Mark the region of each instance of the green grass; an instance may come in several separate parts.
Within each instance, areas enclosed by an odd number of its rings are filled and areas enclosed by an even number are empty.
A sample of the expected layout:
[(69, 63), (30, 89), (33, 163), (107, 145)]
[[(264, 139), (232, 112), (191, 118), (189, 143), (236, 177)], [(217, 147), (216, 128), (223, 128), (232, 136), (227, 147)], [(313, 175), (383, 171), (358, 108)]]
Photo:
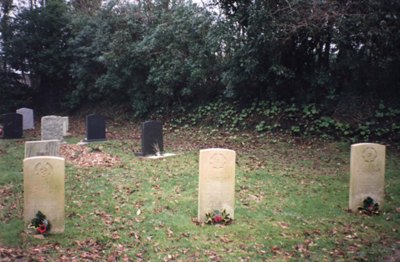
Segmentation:
[[(65, 256), (70, 258), (102, 260), (125, 257), (147, 261), (170, 260), (186, 261), (191, 260), (205, 261), (216, 260), (232, 261), (283, 260), (289, 259), (314, 261), (366, 259), (371, 261), (392, 255), (399, 247), (400, 214), (396, 210), (400, 205), (400, 158), (397, 152), (387, 151), (386, 189), (385, 204), (382, 215), (371, 217), (348, 213), (349, 157), (350, 145), (343, 143), (332, 143), (313, 141), (309, 144), (297, 144), (287, 138), (278, 138), (258, 137), (247, 134), (226, 135), (216, 132), (210, 139), (207, 132), (192, 129), (175, 131), (165, 134), (167, 152), (183, 153), (174, 157), (155, 160), (146, 160), (135, 157), (131, 148), (138, 148), (138, 141), (126, 140), (114, 140), (101, 143), (102, 151), (121, 158), (121, 163), (111, 168), (89, 167), (79, 167), (67, 162), (65, 192), (65, 233), (38, 240), (24, 233), (22, 218), (22, 164), (24, 145), (22, 140), (0, 140), (0, 208), (0, 246), (21, 254), (26, 258), (37, 259), (41, 257), (52, 260)], [(224, 145), (237, 151), (235, 222), (228, 226), (199, 225), (193, 222), (197, 216), (198, 164), (198, 149)], [(73, 137), (68, 139), (68, 143), (75, 143), (80, 140)]]

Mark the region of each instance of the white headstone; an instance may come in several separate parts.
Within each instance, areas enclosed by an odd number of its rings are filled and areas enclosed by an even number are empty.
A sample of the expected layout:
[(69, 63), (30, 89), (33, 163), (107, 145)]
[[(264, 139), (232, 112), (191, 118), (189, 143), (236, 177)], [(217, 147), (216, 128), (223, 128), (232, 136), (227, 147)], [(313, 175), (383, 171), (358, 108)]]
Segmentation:
[(235, 151), (227, 149), (214, 148), (212, 149), (208, 149), (200, 150), (199, 165), (199, 184), (198, 207), (198, 222), (205, 222), (206, 214), (216, 211), (222, 212), (224, 209), (230, 216), (230, 218), (234, 219), (234, 205), (235, 197), (234, 199), (235, 187), (235, 161), (236, 155)]
[(48, 157), (39, 156), (24, 159), (24, 219), (26, 227), (36, 215), (38, 211), (41, 211), (47, 218), (51, 225), (50, 233), (60, 233), (64, 232), (64, 197), (65, 164), (64, 158), (54, 157)]
[(21, 108), (16, 110), (16, 113), (21, 114), (23, 117), (23, 128), (24, 130), (29, 129), (34, 129), (34, 117), (33, 110), (28, 108)]
[(383, 145), (371, 143), (362, 143), (358, 144), (353, 144), (351, 147), (350, 174), (350, 185), (349, 208), (350, 210), (354, 211), (363, 206), (363, 201), (369, 197), (373, 199), (375, 203), (378, 203), (380, 207), (382, 207), (384, 198), (384, 186), (385, 164), (385, 146)]

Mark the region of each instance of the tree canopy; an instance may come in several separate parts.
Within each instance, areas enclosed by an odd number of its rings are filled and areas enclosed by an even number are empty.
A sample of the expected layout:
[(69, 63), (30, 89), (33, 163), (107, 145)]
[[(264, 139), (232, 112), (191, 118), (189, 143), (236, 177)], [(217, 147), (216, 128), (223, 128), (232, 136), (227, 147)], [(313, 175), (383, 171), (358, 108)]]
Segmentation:
[[(216, 98), (240, 101), (245, 104), (264, 99), (295, 101), (302, 103), (338, 104), (347, 96), (358, 96), (389, 101), (400, 94), (400, 50), (397, 45), (400, 41), (400, 2), (395, 0), (331, 1), (317, 1), (281, 0), (272, 1), (224, 0), (214, 0), (205, 8), (189, 1), (139, 1), (132, 3), (128, 1), (70, 1), (58, 0), (34, 1), (24, 8), (16, 9), (12, 0), (1, 1), (1, 87), (2, 101), (13, 101), (7, 105), (3, 103), (2, 110), (8, 110), (28, 100), (44, 112), (77, 108), (88, 103), (107, 102), (111, 104), (119, 103), (129, 106), (137, 116), (143, 115), (160, 106), (170, 108), (197, 105)], [(29, 76), (31, 85), (25, 88), (17, 75)]]

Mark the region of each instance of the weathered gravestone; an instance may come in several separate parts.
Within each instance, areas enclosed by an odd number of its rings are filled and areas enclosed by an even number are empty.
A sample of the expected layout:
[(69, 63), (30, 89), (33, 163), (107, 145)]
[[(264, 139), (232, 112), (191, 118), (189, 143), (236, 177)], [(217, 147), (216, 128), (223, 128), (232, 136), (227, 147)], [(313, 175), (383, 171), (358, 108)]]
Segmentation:
[(69, 118), (67, 117), (62, 117), (63, 123), (63, 136), (67, 136), (69, 128)]
[(41, 118), (41, 140), (58, 140), (63, 141), (64, 125), (64, 121), (62, 117), (58, 116), (45, 116)]
[(3, 114), (3, 138), (10, 139), (22, 138), (23, 132), (23, 117), (21, 114), (15, 113), (6, 113), (8, 114)]
[(24, 171), (24, 221), (27, 226), (40, 210), (47, 218), (51, 225), (50, 233), (60, 233), (64, 232), (64, 193), (65, 163), (64, 158), (45, 156), (25, 158), (23, 167)]
[(21, 114), (23, 117), (23, 128), (24, 130), (29, 129), (34, 129), (34, 114), (32, 109), (26, 108), (21, 108), (16, 110), (16, 113)]
[(60, 141), (58, 140), (45, 140), (41, 141), (27, 141), (25, 144), (25, 158), (27, 158), (37, 156), (54, 156), (58, 157), (59, 156), (60, 146)]
[(163, 143), (163, 132), (162, 127), (163, 129), (162, 123), (159, 121), (147, 121), (143, 123), (142, 122), (141, 144), (142, 150), (142, 154), (143, 156), (150, 155), (154, 155), (158, 154), (162, 155), (164, 150)]
[(200, 150), (199, 165), (199, 184), (198, 207), (198, 222), (205, 222), (206, 214), (216, 211), (222, 212), (224, 209), (230, 216), (230, 218), (234, 219), (234, 209), (235, 177), (235, 160), (236, 154), (234, 150), (214, 148), (212, 149), (208, 149)]
[(89, 142), (96, 141), (102, 141), (106, 140), (106, 124), (105, 119), (103, 116), (96, 114), (91, 114), (87, 116), (86, 117), (86, 137), (85, 141)]
[(363, 206), (363, 201), (369, 197), (373, 199), (375, 203), (378, 203), (381, 208), (383, 204), (384, 194), (385, 155), (385, 146), (383, 145), (371, 143), (361, 143), (359, 144), (353, 144), (351, 147), (350, 172), (350, 184), (349, 207), (350, 210), (354, 211)]

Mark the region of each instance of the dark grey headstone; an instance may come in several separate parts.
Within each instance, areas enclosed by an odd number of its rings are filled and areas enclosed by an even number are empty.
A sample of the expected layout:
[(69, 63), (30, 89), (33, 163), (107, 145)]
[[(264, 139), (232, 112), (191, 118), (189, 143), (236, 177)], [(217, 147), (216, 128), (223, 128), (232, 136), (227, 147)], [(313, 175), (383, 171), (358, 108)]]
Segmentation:
[(159, 121), (147, 121), (143, 123), (142, 124), (141, 144), (142, 146), (142, 154), (143, 156), (150, 155), (163, 154), (164, 149), (163, 146), (163, 140), (162, 123)]
[(86, 116), (86, 140), (84, 140), (88, 142), (97, 141), (102, 141), (106, 140), (106, 124), (105, 119), (103, 116), (96, 114), (93, 114)]
[(15, 113), (6, 113), (8, 114), (3, 114), (3, 138), (10, 139), (22, 138), (23, 132), (23, 117), (21, 114)]

